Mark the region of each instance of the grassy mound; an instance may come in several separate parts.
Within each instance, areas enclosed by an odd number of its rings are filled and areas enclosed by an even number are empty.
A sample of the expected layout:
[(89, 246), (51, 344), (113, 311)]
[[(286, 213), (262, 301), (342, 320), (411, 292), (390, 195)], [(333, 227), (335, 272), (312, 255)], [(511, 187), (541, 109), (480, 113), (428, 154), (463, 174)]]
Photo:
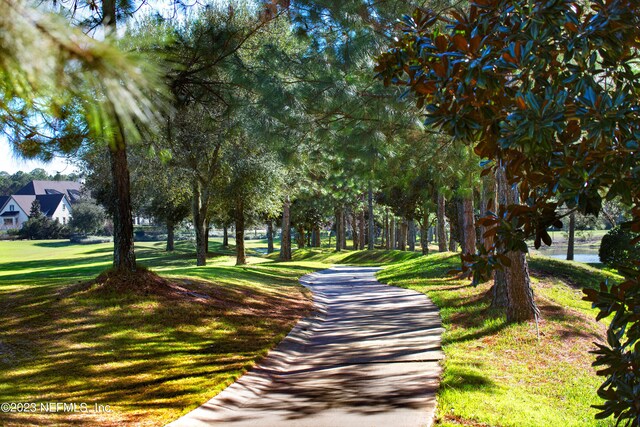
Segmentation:
[[(144, 269), (130, 275), (107, 271), (91, 282), (86, 282), (87, 272), (95, 276), (108, 262), (102, 262), (110, 247), (64, 246), (34, 261), (7, 259), (13, 252), (0, 247), (0, 402), (58, 402), (109, 405), (110, 412), (66, 413), (1, 413), (0, 425), (52, 425), (141, 426), (166, 424), (206, 401), (237, 378), (285, 336), (300, 317), (310, 309), (311, 304), (296, 278), (314, 269), (294, 264), (265, 263), (238, 268), (231, 257), (215, 258), (208, 267), (194, 267), (193, 253), (165, 254), (161, 244), (139, 245), (138, 258), (156, 267), (162, 276)], [(6, 242), (12, 244), (35, 246), (40, 242)]]
[[(594, 357), (587, 352), (594, 347), (592, 342), (603, 340), (606, 325), (594, 322), (595, 313), (586, 302), (580, 300), (582, 293), (575, 285), (584, 278), (588, 278), (582, 286), (594, 286), (603, 278), (616, 279), (608, 274), (589, 267), (543, 258), (532, 258), (533, 284), (536, 301), (542, 312), (542, 319), (539, 325), (539, 341), (535, 323), (507, 324), (503, 313), (490, 308), (490, 298), (486, 295), (492, 284), (486, 283), (473, 288), (468, 281), (449, 276), (446, 272), (460, 265), (457, 254), (447, 253), (432, 255), (391, 266), (377, 274), (380, 281), (426, 293), (440, 307), (444, 325), (443, 346), (446, 355), (444, 377), (438, 393), (437, 417), (441, 426), (471, 425), (530, 426), (606, 426), (611, 424), (609, 420), (594, 420), (595, 411), (590, 405), (600, 403), (595, 391), (601, 380), (590, 365)], [(574, 280), (570, 283), (562, 279), (565, 274)], [(549, 274), (555, 271), (560, 271), (560, 278)]]

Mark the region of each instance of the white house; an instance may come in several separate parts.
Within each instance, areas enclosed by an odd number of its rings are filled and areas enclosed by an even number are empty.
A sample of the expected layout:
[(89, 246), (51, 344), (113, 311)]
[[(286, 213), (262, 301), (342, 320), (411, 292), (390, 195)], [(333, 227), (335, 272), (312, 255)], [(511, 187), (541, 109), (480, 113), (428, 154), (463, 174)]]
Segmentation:
[(14, 194), (9, 196), (0, 196), (0, 229), (21, 228), (23, 223), (28, 220), (33, 201), (38, 200), (42, 213), (46, 216), (63, 224), (67, 224), (71, 218), (72, 202), (79, 198), (81, 191), (81, 184), (69, 181), (32, 181)]

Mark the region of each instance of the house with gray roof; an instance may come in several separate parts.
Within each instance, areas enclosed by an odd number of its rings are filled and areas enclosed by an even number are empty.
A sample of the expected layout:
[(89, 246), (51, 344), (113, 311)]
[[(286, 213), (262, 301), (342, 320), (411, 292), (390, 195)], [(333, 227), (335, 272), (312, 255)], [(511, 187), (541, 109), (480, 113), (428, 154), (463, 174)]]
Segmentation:
[(13, 195), (5, 196), (0, 196), (0, 229), (19, 229), (28, 220), (32, 204), (36, 199), (40, 204), (40, 209), (44, 215), (63, 224), (67, 224), (71, 217), (73, 203), (79, 199), (82, 189), (81, 184), (70, 181), (32, 181)]

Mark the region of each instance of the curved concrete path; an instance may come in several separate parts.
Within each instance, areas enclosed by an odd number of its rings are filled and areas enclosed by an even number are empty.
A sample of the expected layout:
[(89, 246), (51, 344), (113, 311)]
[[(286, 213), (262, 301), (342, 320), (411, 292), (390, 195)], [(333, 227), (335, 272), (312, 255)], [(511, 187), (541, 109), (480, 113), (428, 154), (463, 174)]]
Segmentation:
[(175, 427), (221, 426), (288, 427), (431, 426), (435, 407), (435, 395), (441, 371), (438, 361), (443, 357), (440, 346), (441, 324), (437, 308), (424, 294), (381, 284), (373, 276), (379, 268), (335, 267), (302, 278), (300, 282), (312, 290), (316, 309), (311, 316), (299, 322), (289, 335), (257, 366), (211, 400), (168, 426)]

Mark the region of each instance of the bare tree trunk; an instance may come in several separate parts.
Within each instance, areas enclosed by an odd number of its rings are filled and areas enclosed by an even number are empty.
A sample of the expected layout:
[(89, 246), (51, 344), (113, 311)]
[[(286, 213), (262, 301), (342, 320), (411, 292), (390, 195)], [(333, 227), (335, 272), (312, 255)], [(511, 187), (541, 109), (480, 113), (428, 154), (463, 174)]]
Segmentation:
[(443, 193), (438, 193), (437, 221), (437, 228), (438, 248), (439, 252), (444, 252), (447, 250), (447, 246), (445, 224), (445, 199)]
[(384, 246), (386, 250), (390, 250), (390, 231), (388, 206), (385, 210), (385, 214), (384, 227), (385, 227), (384, 234)]
[(242, 201), (239, 201), (236, 206), (235, 219), (236, 247), (236, 265), (245, 265), (246, 263), (245, 245), (244, 238), (245, 229), (244, 206)]
[(342, 228), (344, 223), (343, 220), (343, 211), (339, 208), (335, 208), (335, 218), (336, 240), (336, 251), (341, 251), (343, 246), (341, 238), (343, 237)]
[(267, 253), (270, 254), (274, 252), (273, 231), (273, 221), (274, 220), (270, 219), (267, 222), (267, 245), (268, 243)]
[(398, 245), (398, 249), (402, 251), (406, 251), (407, 233), (408, 226), (406, 218), (403, 217), (402, 220), (400, 227), (399, 240)]
[(464, 242), (464, 253), (476, 253), (476, 235), (473, 202), (473, 193), (462, 199), (463, 215), (463, 235), (462, 239)]
[(296, 232), (297, 236), (296, 241), (298, 248), (299, 249), (303, 249), (305, 246), (305, 230), (303, 225), (299, 225), (297, 226), (296, 227)]
[(456, 252), (457, 248), (457, 243), (454, 237), (455, 234), (454, 229), (454, 224), (450, 220), (449, 225), (449, 229), (450, 227), (449, 234), (449, 251), (454, 252)]
[[(495, 180), (491, 174), (484, 176), (482, 183), (482, 192), (480, 212), (480, 217), (484, 217), (489, 210), (495, 211), (495, 200), (496, 196), (495, 185)], [(489, 249), (493, 243), (493, 237), (485, 237), (485, 233), (490, 229), (480, 225), (480, 240), (485, 249)]]
[(210, 221), (207, 217), (205, 231), (205, 251), (208, 255), (209, 251), (209, 240), (210, 228)]
[(175, 232), (175, 225), (173, 221), (167, 221), (166, 228), (167, 226), (167, 233), (166, 252), (170, 252), (174, 250)]
[(430, 228), (429, 225), (429, 214), (428, 212), (423, 215), (421, 224), (420, 235), (421, 233), (420, 239), (422, 254), (426, 256), (429, 252), (428, 244), (429, 246), (429, 241), (428, 237)]
[(193, 224), (195, 229), (196, 239), (196, 248), (197, 266), (205, 266), (207, 259), (207, 215), (209, 195), (207, 189), (202, 187), (201, 183), (197, 178), (194, 180), (193, 197)]
[(368, 236), (369, 236), (368, 243), (368, 250), (373, 250), (375, 247), (375, 230), (374, 223), (375, 219), (374, 217), (373, 198), (373, 192), (372, 183), (369, 179), (368, 194), (368, 231), (369, 229)]
[(290, 199), (287, 195), (283, 204), (282, 225), (281, 236), (280, 259), (283, 261), (291, 261), (291, 233), (290, 210)]
[(222, 247), (226, 249), (229, 245), (228, 232), (228, 225), (226, 224), (224, 224), (223, 229), (223, 238)]
[[(535, 303), (532, 289), (530, 283), (529, 273), (526, 258), (524, 253), (517, 251), (512, 251), (505, 254), (510, 260), (510, 266), (505, 269), (507, 304), (507, 321), (512, 322), (520, 322), (539, 318), (539, 311)], [(517, 189), (509, 187), (505, 176), (504, 167), (497, 168), (496, 177), (498, 191), (497, 191), (500, 204), (507, 205), (518, 203), (519, 199)]]
[(576, 221), (575, 210), (569, 215), (569, 231), (568, 240), (567, 253), (566, 260), (574, 260), (575, 231)]
[(315, 225), (313, 229), (313, 247), (321, 247), (321, 236), (320, 227), (321, 226)]
[(408, 235), (407, 233), (408, 249), (409, 251), (413, 252), (415, 251), (416, 233), (415, 220), (412, 219), (408, 221)]
[(360, 241), (359, 246), (361, 249), (365, 249), (366, 244), (365, 233), (365, 214), (364, 210), (360, 210), (359, 215), (359, 239)]
[(357, 216), (355, 212), (351, 212), (353, 213), (350, 216), (351, 220), (351, 224), (353, 241), (353, 250), (358, 250), (360, 241), (359, 238), (357, 220)]
[(396, 222), (395, 215), (391, 215), (391, 223), (389, 233), (390, 231), (391, 250), (395, 250), (397, 248), (396, 235)]
[(341, 230), (340, 228), (341, 234), (340, 238), (341, 244), (341, 248), (343, 249), (347, 249), (346, 234), (346, 227), (347, 223), (345, 209), (341, 207)]

